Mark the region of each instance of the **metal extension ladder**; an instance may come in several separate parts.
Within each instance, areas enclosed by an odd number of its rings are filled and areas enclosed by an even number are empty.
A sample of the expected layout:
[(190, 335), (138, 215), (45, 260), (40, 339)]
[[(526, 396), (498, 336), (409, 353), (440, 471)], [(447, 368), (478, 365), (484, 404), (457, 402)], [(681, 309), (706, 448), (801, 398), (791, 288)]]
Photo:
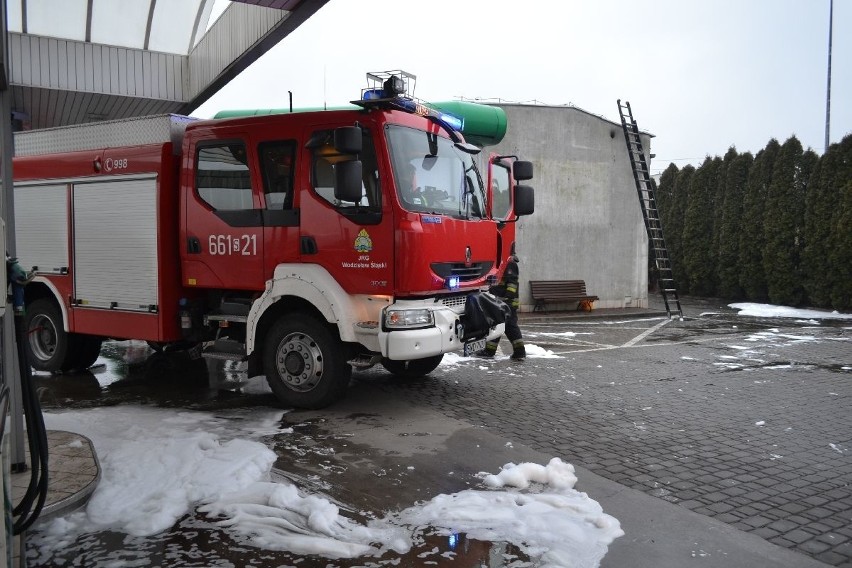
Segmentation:
[(620, 98), (617, 102), (634, 178), (652, 252), (659, 275), (659, 285), (668, 315), (672, 317), (673, 313), (682, 318), (683, 314), (673, 276), (671, 264), (656, 203), (654, 184), (650, 177), (649, 170), (636, 121), (634, 120), (629, 102), (621, 103)]

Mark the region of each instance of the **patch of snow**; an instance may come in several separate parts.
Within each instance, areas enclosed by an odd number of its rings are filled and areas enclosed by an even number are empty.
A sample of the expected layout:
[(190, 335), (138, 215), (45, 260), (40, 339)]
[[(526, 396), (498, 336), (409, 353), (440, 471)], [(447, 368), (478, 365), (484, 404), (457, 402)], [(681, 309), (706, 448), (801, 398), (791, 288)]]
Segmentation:
[(617, 520), (603, 512), (599, 504), (586, 495), (573, 489), (577, 480), (572, 466), (554, 457), (546, 466), (528, 463), (520, 464), (508, 464), (497, 474), (485, 475), (483, 481), (485, 485), (494, 489), (511, 488), (499, 491), (466, 490), (452, 495), (439, 495), (423, 505), (404, 510), (396, 516), (400, 523), (416, 526), (429, 525), (442, 528), (447, 533), (464, 532), (471, 538), (479, 540), (512, 542), (536, 561), (536, 565), (567, 568), (599, 565), (610, 543), (624, 534)]
[(551, 351), (543, 348), (534, 344), (526, 344), (525, 347), (527, 357), (532, 358), (562, 358), (561, 356), (557, 355)]
[(541, 332), (534, 334), (529, 334), (534, 337), (541, 336), (559, 338), (567, 338), (574, 337), (578, 335), (595, 335), (591, 332), (573, 332), (567, 331), (565, 332)]
[(819, 320), (820, 319), (852, 319), (852, 314), (845, 314), (835, 311), (830, 312), (821, 310), (792, 308), (792, 307), (753, 303), (733, 303), (728, 306), (734, 309), (739, 310), (738, 315), (745, 316), (773, 318), (793, 318)]
[(301, 554), (314, 554), (330, 558), (350, 558), (407, 552), (430, 525), (444, 532), (466, 532), (470, 538), (515, 544), (542, 566), (582, 567), (597, 566), (613, 540), (624, 534), (617, 520), (603, 512), (598, 502), (573, 489), (577, 480), (573, 466), (554, 457), (548, 464), (506, 464), (498, 474), (481, 474), (484, 489), (435, 496), (432, 500), (376, 520), (365, 513), (342, 516), (339, 507), (321, 494), (306, 494), (290, 481), (270, 478), (276, 455), (262, 441), (270, 435), (293, 432), (280, 427), (282, 411), (182, 412), (169, 409), (124, 406), (44, 414), (48, 428), (80, 432), (94, 442), (103, 475), (85, 510), (38, 524), (28, 536), (40, 560), (49, 561), (53, 551), (62, 550), (87, 533), (114, 531), (144, 538), (166, 530), (186, 515), (198, 510), (246, 545)]

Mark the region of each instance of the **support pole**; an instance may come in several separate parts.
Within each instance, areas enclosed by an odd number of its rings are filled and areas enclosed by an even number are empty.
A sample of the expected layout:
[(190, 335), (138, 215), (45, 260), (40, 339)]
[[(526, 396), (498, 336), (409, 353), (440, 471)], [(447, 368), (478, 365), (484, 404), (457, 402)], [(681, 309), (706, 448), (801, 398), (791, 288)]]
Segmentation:
[(825, 140), (824, 152), (827, 152), (830, 142), (830, 110), (831, 88), (831, 70), (832, 48), (833, 18), (833, 0), (830, 0), (829, 35), (828, 50), (827, 81), (826, 106)]
[[(12, 162), (14, 151), (11, 118), (11, 92), (9, 88), (9, 64), (8, 39), (7, 0), (0, 2), (0, 176), (2, 180), (2, 199), (0, 199), (0, 220), (5, 222), (6, 251), (13, 257), (16, 251)], [(23, 471), (26, 467), (22, 403), (19, 379), (20, 378), (15, 340), (13, 307), (8, 303), (8, 295), (4, 292), (2, 301), (6, 304), (5, 314), (3, 318), (2, 354), (3, 380), (10, 390), (11, 444), (10, 464), (13, 471)], [(6, 291), (6, 281), (2, 285)]]

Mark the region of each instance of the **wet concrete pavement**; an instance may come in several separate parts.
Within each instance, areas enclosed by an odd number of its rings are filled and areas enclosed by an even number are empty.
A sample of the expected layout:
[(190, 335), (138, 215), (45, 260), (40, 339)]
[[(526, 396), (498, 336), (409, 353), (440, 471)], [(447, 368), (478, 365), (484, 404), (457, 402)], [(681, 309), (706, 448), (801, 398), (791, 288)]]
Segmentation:
[[(579, 487), (620, 520), (627, 535), (613, 542), (602, 566), (783, 566), (852, 565), (852, 415), (849, 411), (852, 398), (852, 324), (736, 317), (732, 311), (704, 301), (686, 300), (684, 321), (671, 321), (647, 313), (525, 314), (521, 322), (527, 342), (550, 351), (552, 356), (513, 363), (504, 356), (492, 361), (461, 359), (440, 367), (429, 378), (399, 382), (378, 369), (356, 374), (347, 400), (322, 412), (288, 412), (284, 419), (294, 432), (275, 439), (278, 471), (309, 491), (319, 491), (354, 511), (385, 511), (470, 487), (478, 471), (497, 471), (503, 463), (525, 461), (545, 463), (554, 455), (578, 467)], [(237, 369), (214, 369), (212, 380), (206, 368), (181, 360), (150, 362), (145, 346), (110, 343), (98, 369), (83, 375), (37, 377), (45, 410), (121, 404), (143, 404), (214, 411), (276, 404), (265, 388), (243, 378)], [(170, 550), (170, 566), (195, 566), (188, 557), (174, 564), (179, 549), (199, 549), (188, 535), (203, 535), (212, 558), (227, 548), (226, 558), (260, 558), (256, 550), (243, 553), (201, 518), (187, 518), (166, 535), (138, 544), (138, 558), (157, 559), (157, 550)], [(445, 565), (505, 565), (506, 544), (466, 542), (467, 557)], [(117, 535), (101, 535), (88, 542), (88, 565), (105, 565)], [(405, 565), (426, 563), (419, 549)], [(278, 557), (257, 565), (279, 566), (283, 558)], [(451, 543), (436, 537), (435, 547), (446, 549)]]

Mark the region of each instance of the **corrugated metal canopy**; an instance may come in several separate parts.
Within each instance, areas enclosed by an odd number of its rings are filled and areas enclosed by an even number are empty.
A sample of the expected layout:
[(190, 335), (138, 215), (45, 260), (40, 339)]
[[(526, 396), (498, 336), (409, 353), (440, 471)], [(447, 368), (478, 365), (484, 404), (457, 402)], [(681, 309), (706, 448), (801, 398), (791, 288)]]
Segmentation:
[[(163, 113), (189, 113), (326, 4), (328, 0), (238, 0), (234, 2), (203, 0), (19, 0), (8, 3), (10, 68), (9, 81), (13, 98), (13, 115), (23, 127), (42, 128)], [(207, 24), (218, 11), (222, 15), (211, 25)]]
[(8, 12), (9, 31), (40, 36), (122, 47), (187, 55), (206, 30), (214, 0), (21, 0), (9, 3)]

